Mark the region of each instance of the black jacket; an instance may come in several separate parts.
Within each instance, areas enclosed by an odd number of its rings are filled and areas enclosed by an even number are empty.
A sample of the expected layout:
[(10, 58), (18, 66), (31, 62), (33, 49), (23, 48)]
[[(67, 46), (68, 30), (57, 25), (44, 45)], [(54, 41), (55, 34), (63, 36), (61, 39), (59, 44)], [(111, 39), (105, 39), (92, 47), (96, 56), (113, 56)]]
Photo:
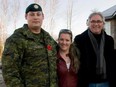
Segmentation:
[[(96, 72), (96, 62), (97, 58), (96, 56), (93, 48), (89, 37), (88, 34), (88, 30), (87, 30), (81, 34), (76, 36), (74, 39), (74, 44), (75, 42), (77, 47), (80, 51), (80, 55), (81, 53), (80, 60), (80, 69), (78, 74), (79, 82), (80, 87), (88, 87), (88, 84), (92, 82), (102, 82), (105, 80), (102, 80), (98, 78), (97, 79)], [(116, 84), (115, 79), (115, 71), (114, 73), (115, 69), (116, 69), (114, 63), (115, 65), (114, 49), (114, 42), (113, 38), (105, 33), (105, 42), (104, 51), (104, 55), (106, 62), (106, 66), (107, 80), (110, 84), (110, 87), (116, 87), (115, 84)]]

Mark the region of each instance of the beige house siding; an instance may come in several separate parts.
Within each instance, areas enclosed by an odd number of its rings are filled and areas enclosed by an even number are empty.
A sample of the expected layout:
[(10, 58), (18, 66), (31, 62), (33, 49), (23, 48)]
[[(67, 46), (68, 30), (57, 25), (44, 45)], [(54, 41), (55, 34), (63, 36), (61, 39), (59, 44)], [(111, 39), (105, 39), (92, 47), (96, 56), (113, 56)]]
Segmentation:
[[(113, 19), (110, 19), (110, 20), (106, 20), (106, 24), (107, 24), (107, 22), (110, 22), (110, 26), (109, 26), (111, 30), (110, 31), (111, 32), (111, 35), (114, 38), (114, 46), (116, 50), (116, 18)], [(108, 28), (106, 27), (106, 29)], [(107, 26), (107, 25), (106, 25)]]

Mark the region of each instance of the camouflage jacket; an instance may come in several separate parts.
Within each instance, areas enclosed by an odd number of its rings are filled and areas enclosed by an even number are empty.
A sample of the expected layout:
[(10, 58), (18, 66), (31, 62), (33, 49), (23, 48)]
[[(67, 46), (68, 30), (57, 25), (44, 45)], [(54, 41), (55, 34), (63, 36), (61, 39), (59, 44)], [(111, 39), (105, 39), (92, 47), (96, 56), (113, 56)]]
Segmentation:
[(7, 87), (57, 87), (57, 83), (56, 66), (56, 45), (57, 45), (53, 38), (45, 31), (42, 29), (40, 34), (33, 34), (28, 28), (27, 24), (25, 24), (22, 28), (15, 30), (15, 31), (6, 41), (5, 46), (2, 57), (3, 76)]

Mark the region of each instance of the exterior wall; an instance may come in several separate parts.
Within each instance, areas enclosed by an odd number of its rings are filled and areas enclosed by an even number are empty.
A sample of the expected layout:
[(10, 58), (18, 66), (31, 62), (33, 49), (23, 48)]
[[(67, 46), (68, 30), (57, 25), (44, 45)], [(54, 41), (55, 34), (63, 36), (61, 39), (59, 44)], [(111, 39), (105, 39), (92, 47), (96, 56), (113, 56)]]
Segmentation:
[(107, 21), (106, 23), (105, 21), (105, 30), (108, 35), (111, 35), (111, 21)]
[(111, 32), (112, 36), (113, 36), (115, 45), (115, 50), (116, 48), (116, 19), (113, 19), (111, 22), (111, 30), (112, 28)]
[[(107, 26), (104, 28), (106, 28), (106, 32), (107, 30), (110, 26), (110, 35), (114, 38), (114, 46), (116, 50), (116, 18), (108, 20), (107, 20), (106, 19), (106, 24), (108, 23), (109, 24), (108, 21), (109, 23), (110, 21), (110, 25), (105, 25)], [(109, 32), (106, 33), (108, 33), (109, 35)]]

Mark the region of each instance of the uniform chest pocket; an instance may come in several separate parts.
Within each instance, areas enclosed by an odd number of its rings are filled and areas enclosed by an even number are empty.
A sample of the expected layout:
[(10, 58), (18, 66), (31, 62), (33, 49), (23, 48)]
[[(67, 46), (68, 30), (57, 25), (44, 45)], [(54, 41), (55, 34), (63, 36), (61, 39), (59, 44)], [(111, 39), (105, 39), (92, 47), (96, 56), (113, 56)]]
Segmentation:
[(29, 45), (26, 51), (26, 55), (29, 56), (27, 55), (34, 56), (40, 56), (44, 53), (46, 53), (46, 49), (44, 45), (31, 45), (30, 47)]

